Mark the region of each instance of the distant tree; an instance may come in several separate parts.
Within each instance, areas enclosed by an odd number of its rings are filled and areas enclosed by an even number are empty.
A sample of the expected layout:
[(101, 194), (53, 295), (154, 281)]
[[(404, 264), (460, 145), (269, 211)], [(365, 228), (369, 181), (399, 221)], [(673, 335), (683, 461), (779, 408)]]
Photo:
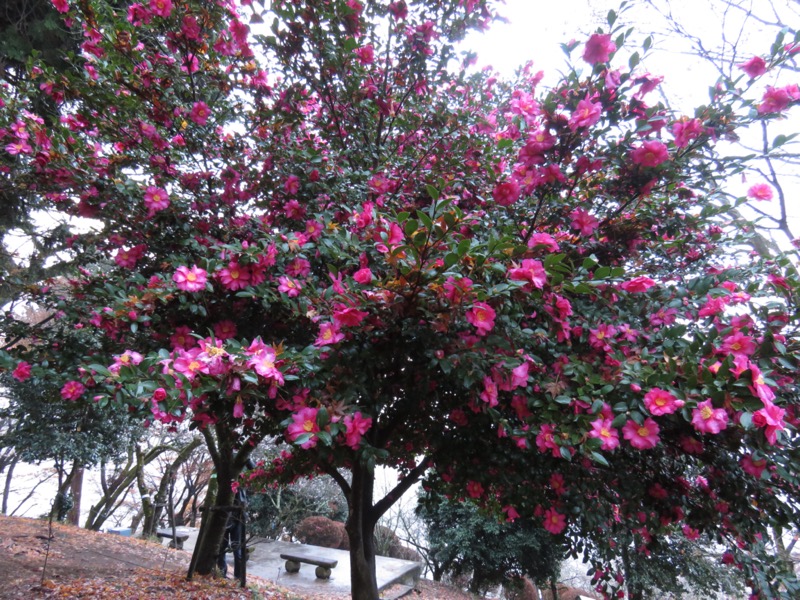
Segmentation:
[(495, 587), (521, 581), (522, 577), (528, 577), (538, 585), (549, 585), (551, 581), (557, 581), (560, 561), (565, 557), (565, 548), (553, 540), (551, 535), (538, 525), (524, 519), (502, 522), (495, 516), (482, 511), (472, 502), (443, 499), (428, 494), (421, 497), (418, 511), (427, 527), (427, 547), (425, 555), (435, 581), (439, 581), (444, 577), (466, 577), (470, 593), (482, 594)]

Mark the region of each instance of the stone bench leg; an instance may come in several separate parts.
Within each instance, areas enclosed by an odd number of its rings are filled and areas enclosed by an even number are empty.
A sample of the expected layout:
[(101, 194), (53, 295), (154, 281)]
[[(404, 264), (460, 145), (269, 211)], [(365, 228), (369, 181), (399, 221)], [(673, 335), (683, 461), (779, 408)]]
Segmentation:
[(322, 566), (318, 566), (315, 571), (316, 577), (320, 579), (329, 579), (331, 574), (331, 569)]
[(299, 562), (291, 560), (287, 560), (285, 564), (285, 568), (288, 573), (295, 573), (299, 572), (301, 565)]

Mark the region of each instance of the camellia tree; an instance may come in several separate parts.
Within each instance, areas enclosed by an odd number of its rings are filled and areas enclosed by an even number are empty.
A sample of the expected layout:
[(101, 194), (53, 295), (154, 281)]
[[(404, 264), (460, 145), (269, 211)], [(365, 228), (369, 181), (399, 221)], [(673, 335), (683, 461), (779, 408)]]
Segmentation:
[[(153, 0), (121, 6), (97, 0), (53, 0), (68, 26), (82, 34), (83, 71), (60, 74), (32, 62), (29, 92), (5, 89), (1, 94), (2, 182), (73, 218), (67, 242), (77, 269), (67, 280), (20, 288), (15, 299), (52, 312), (51, 321), (29, 325), (11, 309), (3, 316), (4, 366), (16, 380), (57, 382), (63, 402), (97, 402), (169, 427), (186, 420), (203, 433), (216, 469), (219, 490), (194, 556), (198, 573), (212, 572), (235, 487), (325, 473), (335, 478), (347, 499), (353, 599), (376, 599), (374, 532), (379, 517), (418, 480), (437, 492), (472, 499), (510, 521), (521, 515), (542, 523), (558, 545), (591, 559), (599, 588), (612, 595), (620, 585), (615, 538), (638, 540), (640, 553), (656, 540), (705, 535), (730, 548), (724, 559), (745, 569), (755, 596), (792, 596), (798, 589), (792, 576), (760, 541), (767, 528), (797, 523), (797, 272), (788, 257), (751, 257), (747, 231), (732, 225), (717, 188), (741, 163), (717, 159), (713, 146), (754, 121), (778, 118), (800, 99), (797, 86), (760, 88), (759, 81), (722, 81), (693, 116), (672, 115), (648, 97), (659, 79), (636, 70), (638, 54), (631, 54), (628, 69), (613, 66), (627, 35), (609, 15), (609, 30), (564, 47), (577, 62), (558, 85), (540, 90), (541, 75), (524, 66), (514, 82), (471, 71), (469, 55), (460, 60), (453, 46), (469, 29), (486, 27), (494, 15), (490, 0), (273, 0), (268, 8), (233, 1)], [(292, 451), (238, 479), (254, 447), (271, 436), (291, 443)], [(28, 100), (43, 89), (59, 104), (60, 121), (48, 126)], [(379, 464), (398, 470), (398, 485), (383, 498), (373, 497), (374, 471)], [(794, 47), (777, 44), (764, 57), (767, 72), (791, 57)], [(260, 35), (244, 21), (265, 22)]]

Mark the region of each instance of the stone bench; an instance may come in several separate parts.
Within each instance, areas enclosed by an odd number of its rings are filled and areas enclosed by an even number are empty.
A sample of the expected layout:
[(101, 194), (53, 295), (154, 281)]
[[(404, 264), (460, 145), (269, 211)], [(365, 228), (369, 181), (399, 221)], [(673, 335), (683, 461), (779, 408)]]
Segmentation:
[(183, 549), (183, 543), (189, 538), (189, 534), (184, 532), (176, 531), (174, 537), (173, 534), (172, 529), (156, 529), (156, 536), (160, 539), (167, 539), (171, 540), (170, 547), (174, 547), (181, 550)]
[(315, 571), (316, 577), (320, 579), (329, 579), (331, 574), (331, 570), (337, 566), (338, 561), (322, 557), (318, 557), (305, 554), (293, 553), (283, 553), (279, 556), (286, 561), (285, 568), (288, 573), (297, 573), (300, 569), (301, 563), (311, 564), (317, 567)]

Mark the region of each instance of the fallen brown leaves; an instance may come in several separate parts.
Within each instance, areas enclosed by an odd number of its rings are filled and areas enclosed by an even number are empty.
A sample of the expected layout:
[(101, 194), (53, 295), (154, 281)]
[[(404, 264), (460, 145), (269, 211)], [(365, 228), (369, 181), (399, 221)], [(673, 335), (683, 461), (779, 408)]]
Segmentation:
[(144, 600), (222, 600), (299, 600), (298, 596), (265, 582), (249, 584), (248, 588), (242, 589), (237, 581), (200, 577), (188, 582), (183, 574), (141, 570), (127, 576), (123, 579), (94, 578), (73, 580), (59, 584), (49, 580), (33, 589), (44, 600), (80, 599), (87, 600), (107, 600), (112, 598)]

